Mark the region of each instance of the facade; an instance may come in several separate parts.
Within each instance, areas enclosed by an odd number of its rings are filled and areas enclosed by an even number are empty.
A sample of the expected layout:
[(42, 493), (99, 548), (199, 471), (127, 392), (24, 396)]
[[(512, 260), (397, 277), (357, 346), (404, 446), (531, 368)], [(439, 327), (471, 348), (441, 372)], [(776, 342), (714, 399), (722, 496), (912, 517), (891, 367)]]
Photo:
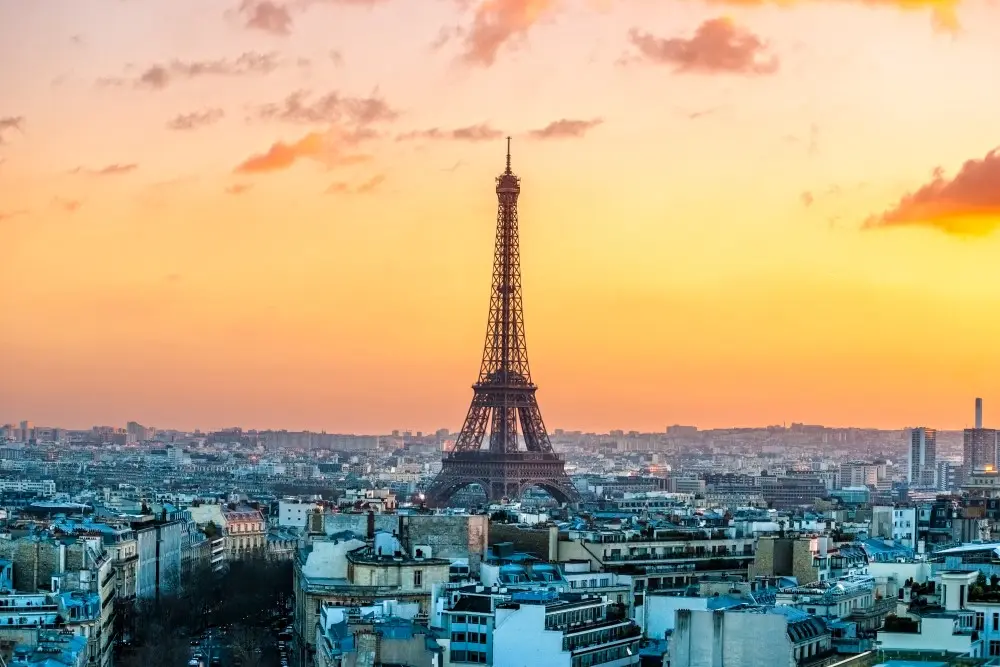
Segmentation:
[(294, 528), (305, 529), (307, 523), (308, 517), (311, 512), (323, 512), (322, 506), (315, 502), (299, 500), (280, 500), (278, 504), (278, 526), (282, 528)]
[(369, 665), (406, 665), (410, 667), (439, 667), (445, 663), (448, 643), (442, 639), (436, 631), (415, 623), (414, 619), (419, 612), (419, 605), (400, 603), (394, 600), (388, 600), (372, 607), (348, 608), (325, 605), (321, 608), (316, 633), (315, 667), (363, 667)]
[(976, 428), (972, 429), (965, 429), (963, 433), (963, 468), (966, 476), (979, 469), (985, 469), (992, 470), (996, 469), (997, 459), (997, 433), (995, 429)]
[[(632, 620), (615, 613), (605, 597), (545, 592), (513, 593), (511, 600), (497, 605), (493, 635), (493, 667), (522, 667), (526, 665), (544, 665), (548, 667), (622, 667), (639, 664), (640, 629)], [(453, 663), (466, 662), (477, 664), (486, 663), (486, 638), (483, 632), (468, 631), (463, 633), (453, 627), (451, 637), (451, 658)]]
[(817, 618), (792, 607), (773, 606), (746, 606), (724, 610), (677, 610), (676, 628), (669, 645), (671, 667), (787, 667), (822, 667), (840, 659), (832, 646), (831, 634), (824, 622)]
[(294, 567), (293, 583), (295, 594), (294, 633), (301, 660), (308, 661), (316, 652), (314, 631), (324, 604), (339, 607), (358, 607), (374, 605), (387, 600), (395, 600), (402, 604), (411, 603), (418, 605), (421, 616), (426, 617), (431, 610), (431, 594), (434, 586), (448, 581), (451, 561), (433, 557), (430, 553), (416, 557), (407, 554), (397, 537), (384, 533), (378, 533), (368, 540), (360, 540), (350, 534), (317, 540), (301, 551)]
[(240, 560), (264, 555), (267, 544), (265, 523), (261, 511), (254, 509), (247, 508), (235, 510), (224, 510), (223, 515), (228, 546), (228, 556), (231, 561)]
[(165, 594), (172, 594), (180, 590), (182, 556), (181, 552), (182, 534), (184, 523), (179, 520), (161, 522), (150, 519), (133, 523), (137, 543), (136, 584), (136, 597), (142, 599), (154, 599)]
[(924, 427), (911, 430), (907, 474), (907, 481), (911, 486), (930, 487), (935, 486), (936, 464), (936, 430)]

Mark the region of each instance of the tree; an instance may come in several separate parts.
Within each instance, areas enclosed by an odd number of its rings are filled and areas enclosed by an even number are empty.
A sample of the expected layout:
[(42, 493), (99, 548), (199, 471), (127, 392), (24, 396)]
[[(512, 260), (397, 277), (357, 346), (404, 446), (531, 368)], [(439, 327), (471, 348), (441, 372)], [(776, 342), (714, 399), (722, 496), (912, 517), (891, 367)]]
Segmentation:
[(233, 656), (241, 660), (244, 667), (260, 667), (263, 661), (263, 650), (268, 640), (267, 633), (259, 628), (243, 625), (234, 626), (231, 636), (231, 643)]

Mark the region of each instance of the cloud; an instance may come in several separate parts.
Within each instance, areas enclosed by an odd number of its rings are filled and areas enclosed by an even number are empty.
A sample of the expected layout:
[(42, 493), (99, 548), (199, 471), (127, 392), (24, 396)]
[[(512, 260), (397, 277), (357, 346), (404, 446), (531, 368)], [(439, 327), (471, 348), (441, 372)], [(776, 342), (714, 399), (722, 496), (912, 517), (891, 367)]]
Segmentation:
[(532, 138), (543, 139), (576, 138), (582, 137), (590, 131), (603, 123), (603, 119), (599, 118), (588, 120), (579, 120), (563, 119), (551, 122), (546, 126), (539, 129), (531, 130), (529, 134)]
[(464, 31), (463, 60), (468, 63), (487, 67), (493, 65), (502, 47), (513, 40), (523, 39), (536, 23), (556, 9), (557, 5), (556, 0), (481, 0), (475, 10), (471, 25), (468, 29)]
[(914, 191), (905, 195), (893, 207), (879, 215), (870, 217), (865, 223), (864, 228), (907, 226), (930, 226), (945, 232), (958, 235), (977, 235), (990, 233), (1000, 225), (1000, 149), (994, 149), (981, 159), (972, 159), (965, 162), (957, 174), (951, 179), (946, 178), (940, 168), (935, 170), (932, 180)]
[(233, 173), (246, 174), (264, 173), (287, 169), (303, 158), (307, 158), (322, 162), (331, 167), (360, 163), (368, 160), (371, 156), (343, 153), (342, 146), (350, 142), (343, 141), (343, 135), (336, 132), (321, 133), (311, 132), (293, 143), (275, 142), (266, 152), (253, 155), (236, 167)]
[(179, 114), (167, 123), (168, 128), (174, 130), (190, 130), (214, 124), (223, 118), (225, 114), (223, 110), (218, 108), (202, 110), (184, 114)]
[(111, 86), (131, 85), (138, 88), (161, 90), (180, 79), (191, 79), (204, 76), (242, 76), (254, 74), (266, 74), (275, 70), (280, 64), (278, 54), (274, 53), (245, 52), (237, 58), (196, 61), (173, 60), (168, 63), (153, 64), (136, 77), (127, 79), (116, 77), (98, 79), (98, 85)]
[(52, 200), (53, 205), (69, 213), (75, 213), (82, 206), (83, 202), (79, 200), (64, 198), (56, 196)]
[(296, 123), (313, 124), (344, 123), (362, 127), (377, 123), (395, 120), (399, 116), (398, 112), (389, 106), (384, 99), (378, 96), (377, 91), (370, 96), (364, 98), (346, 97), (335, 91), (314, 99), (309, 98), (310, 92), (300, 90), (289, 95), (281, 102), (264, 105), (257, 108), (258, 117), (265, 120), (277, 120)]
[(802, 202), (803, 206), (807, 208), (812, 206), (815, 201), (815, 197), (812, 192), (808, 191), (803, 191), (800, 196), (800, 201)]
[(359, 184), (355, 185), (342, 181), (332, 183), (326, 190), (326, 194), (367, 194), (376, 191), (385, 181), (387, 177), (383, 174), (379, 174)]
[(17, 217), (29, 214), (28, 210), (22, 209), (5, 212), (0, 211), (0, 222), (1, 222)]
[[(913, 10), (930, 10), (936, 27), (943, 30), (954, 31), (959, 27), (956, 13), (956, 9), (962, 0), (860, 0), (861, 4), (871, 7), (882, 7), (895, 8), (908, 11)], [(714, 0), (719, 4), (724, 4), (742, 7), (758, 7), (772, 5), (783, 7), (795, 4), (795, 0)]]
[(138, 163), (114, 163), (98, 169), (87, 168), (80, 166), (73, 169), (70, 173), (75, 174), (84, 174), (96, 176), (110, 176), (126, 174), (136, 170), (138, 167)]
[(692, 37), (661, 38), (636, 29), (630, 31), (629, 38), (643, 59), (658, 64), (673, 66), (676, 72), (691, 73), (733, 73), (758, 75), (775, 73), (779, 67), (778, 57), (768, 53), (768, 44), (756, 35), (725, 17), (706, 20), (698, 27)]
[(408, 132), (397, 136), (397, 141), (402, 141), (416, 139), (449, 140), (468, 141), (472, 142), (492, 140), (502, 137), (503, 133), (485, 123), (448, 130), (437, 128)]
[(251, 184), (235, 184), (226, 188), (225, 191), (227, 194), (234, 195), (240, 195), (245, 193), (252, 189), (253, 185)]
[(9, 130), (14, 130), (23, 134), (23, 128), (25, 119), (24, 116), (8, 116), (6, 117), (0, 117), (0, 144), (4, 143), (4, 133)]
[(268, 0), (242, 0), (239, 11), (244, 19), (246, 28), (259, 30), (276, 35), (286, 35), (290, 34), (293, 21), (287, 6)]

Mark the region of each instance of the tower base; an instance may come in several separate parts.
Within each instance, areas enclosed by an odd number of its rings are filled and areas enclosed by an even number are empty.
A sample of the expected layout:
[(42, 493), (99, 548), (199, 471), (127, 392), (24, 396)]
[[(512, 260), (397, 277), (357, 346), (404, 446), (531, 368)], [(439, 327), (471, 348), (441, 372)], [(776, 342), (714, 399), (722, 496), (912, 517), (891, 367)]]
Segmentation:
[(579, 501), (579, 495), (565, 472), (563, 459), (554, 453), (514, 452), (499, 454), (487, 451), (471, 451), (467, 452), (453, 452), (444, 458), (442, 470), (425, 492), (425, 503), (431, 507), (443, 507), (458, 491), (472, 484), (478, 484), (484, 491), (490, 503), (500, 502), (505, 497), (516, 501), (528, 487), (535, 486), (547, 492), (559, 503), (575, 503)]

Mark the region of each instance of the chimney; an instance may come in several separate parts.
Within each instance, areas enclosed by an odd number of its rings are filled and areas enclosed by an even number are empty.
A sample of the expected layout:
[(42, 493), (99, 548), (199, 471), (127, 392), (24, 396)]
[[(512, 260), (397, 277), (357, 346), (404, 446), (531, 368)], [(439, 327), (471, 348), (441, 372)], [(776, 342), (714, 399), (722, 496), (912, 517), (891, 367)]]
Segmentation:
[(367, 519), (367, 540), (373, 540), (375, 535), (375, 516), (374, 511), (369, 511)]
[(975, 398), (975, 429), (982, 429), (982, 415), (983, 403), (982, 398)]

